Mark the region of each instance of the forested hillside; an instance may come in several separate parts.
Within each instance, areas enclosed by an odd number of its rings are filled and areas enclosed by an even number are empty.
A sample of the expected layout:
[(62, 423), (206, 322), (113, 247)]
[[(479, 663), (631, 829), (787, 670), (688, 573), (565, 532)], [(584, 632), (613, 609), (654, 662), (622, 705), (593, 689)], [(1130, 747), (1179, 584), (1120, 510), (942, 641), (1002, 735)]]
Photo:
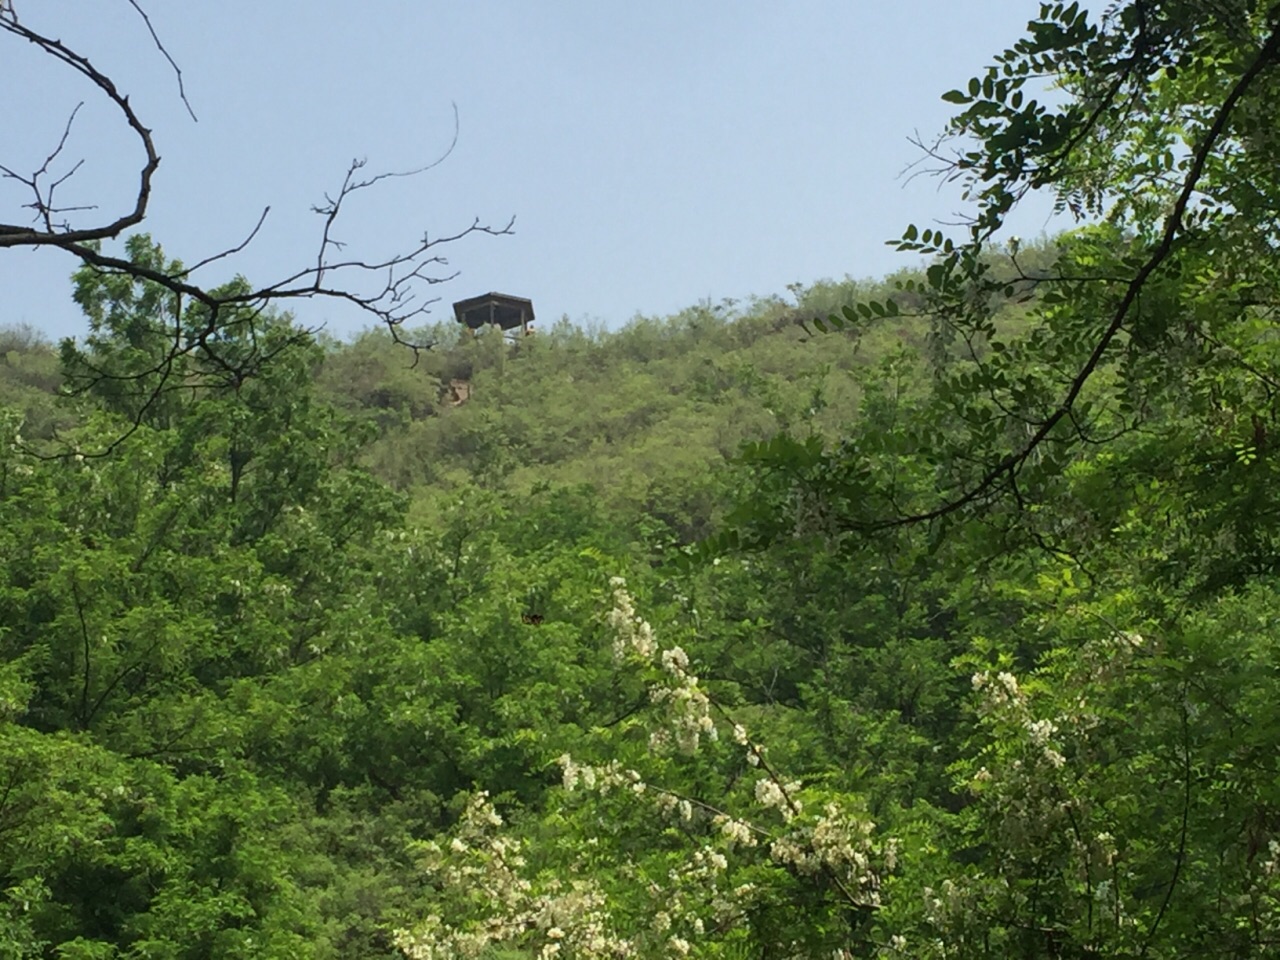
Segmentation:
[[(874, 346), (844, 337), (815, 350), (798, 323), (817, 312), (771, 300), (739, 308), (698, 306), (671, 318), (637, 318), (619, 331), (584, 330), (565, 321), (518, 342), (492, 335), (475, 337), (446, 324), (420, 332), (418, 339), (437, 345), (414, 364), (387, 336), (376, 332), (327, 351), (318, 379), (322, 392), (358, 419), (377, 426), (377, 436), (363, 457), (372, 472), (398, 488), (429, 499), (469, 484), (525, 491), (539, 485), (589, 486), (605, 507), (631, 518), (640, 513), (667, 518), (673, 535), (685, 541), (710, 533), (715, 466), (736, 455), (743, 441), (765, 439), (786, 428), (834, 434), (857, 406), (857, 378), (849, 375), (888, 350), (923, 343), (924, 325), (910, 320), (882, 333)], [(859, 287), (851, 282), (819, 285), (814, 292), (851, 299)]]
[[(907, 228), (895, 244), (920, 264), (884, 281), (826, 281), (746, 304), (705, 304), (607, 332), (560, 321), (519, 340), (389, 322), (346, 342), (309, 332), (247, 280), (191, 293), (186, 270), (141, 232), (109, 263), (87, 246), (74, 282), (91, 333), (54, 347), (30, 329), (0, 331), (0, 957), (28, 960), (255, 958), (1116, 958), (1271, 957), (1280, 945), (1280, 547), (1278, 400), (1280, 12), (1264, 4), (1116, 3), (1101, 20), (1066, 4), (1044, 5), (1025, 38), (947, 100), (957, 107), (949, 172), (977, 206), (963, 229)], [(999, 237), (1003, 219), (1029, 188), (1051, 189), (1079, 226), (1039, 244)], [(1030, 81), (1047, 73), (1060, 81), (1054, 107), (1036, 103)]]

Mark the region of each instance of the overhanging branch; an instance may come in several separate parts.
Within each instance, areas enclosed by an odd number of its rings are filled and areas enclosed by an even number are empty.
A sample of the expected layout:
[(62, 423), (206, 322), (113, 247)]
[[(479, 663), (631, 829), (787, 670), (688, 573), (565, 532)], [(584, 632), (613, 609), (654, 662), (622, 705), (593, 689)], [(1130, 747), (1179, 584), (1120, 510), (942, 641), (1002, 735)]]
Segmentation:
[(965, 492), (926, 511), (849, 525), (854, 529), (869, 532), (937, 520), (982, 500), (994, 492), (1005, 478), (1014, 476), (1064, 419), (1072, 415), (1075, 404), (1128, 318), (1144, 287), (1169, 256), (1181, 231), (1188, 206), (1197, 189), (1213, 150), (1223, 136), (1234, 110), (1260, 75), (1280, 59), (1280, 23), (1273, 21), (1271, 31), (1246, 70), (1240, 76), (1214, 114), (1213, 120), (1193, 154), (1179, 193), (1170, 212), (1164, 221), (1159, 240), (1152, 252), (1130, 280), (1100, 337), (1057, 405), (1022, 446), (993, 465)]

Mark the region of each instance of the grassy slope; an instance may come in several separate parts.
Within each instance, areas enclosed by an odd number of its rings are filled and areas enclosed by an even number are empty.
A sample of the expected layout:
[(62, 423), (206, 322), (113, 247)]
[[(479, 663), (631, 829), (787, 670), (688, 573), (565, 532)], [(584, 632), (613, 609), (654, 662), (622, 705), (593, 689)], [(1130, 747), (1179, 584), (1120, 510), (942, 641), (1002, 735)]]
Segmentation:
[[(496, 337), (460, 338), (446, 326), (430, 332), (442, 342), (410, 370), (408, 355), (376, 331), (331, 350), (320, 380), (335, 402), (377, 425), (379, 435), (367, 452), (372, 470), (402, 489), (447, 491), (471, 480), (526, 491), (539, 484), (592, 486), (618, 514), (635, 516), (638, 510), (662, 517), (681, 538), (701, 535), (711, 519), (716, 465), (733, 455), (744, 441), (764, 439), (782, 429), (831, 434), (856, 411), (858, 390), (850, 371), (873, 363), (901, 345), (920, 346), (924, 322), (905, 319), (860, 339), (841, 334), (811, 339), (796, 320), (821, 314), (868, 291), (855, 283), (821, 284), (802, 294), (799, 308), (764, 299), (741, 309), (697, 307), (665, 319), (638, 318), (614, 333), (584, 330), (563, 321), (523, 342), (500, 348)], [(455, 377), (468, 380), (472, 397), (462, 405), (449, 404), (447, 385)]]

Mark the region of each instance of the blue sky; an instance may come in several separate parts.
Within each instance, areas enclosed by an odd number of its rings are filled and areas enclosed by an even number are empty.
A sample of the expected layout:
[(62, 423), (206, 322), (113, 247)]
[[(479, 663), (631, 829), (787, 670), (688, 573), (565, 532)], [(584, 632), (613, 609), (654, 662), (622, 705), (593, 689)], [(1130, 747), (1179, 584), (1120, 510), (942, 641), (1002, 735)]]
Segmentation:
[[(440, 287), (436, 317), (448, 318), (450, 301), (494, 289), (532, 298), (541, 323), (560, 318), (618, 326), (636, 314), (665, 315), (700, 301), (785, 293), (786, 285), (846, 275), (875, 277), (912, 262), (883, 246), (907, 224), (946, 221), (963, 208), (956, 189), (900, 175), (919, 156), (908, 137), (938, 133), (950, 113), (939, 94), (962, 84), (1016, 37), (1039, 4), (1022, 0), (900, 0), (896, 2), (665, 0), (636, 3), (578, 0), (372, 0), (366, 3), (145, 0), (155, 26), (179, 64), (198, 123), (185, 116), (172, 74), (126, 0), (14, 0), (23, 21), (79, 47), (130, 94), (162, 153), (147, 228), (171, 254), (189, 263), (241, 241), (267, 204), (273, 208), (262, 232), (244, 254), (200, 276), (211, 285), (237, 271), (262, 284), (314, 258), (319, 221), (309, 208), (337, 186), (353, 157), (367, 158), (370, 171), (407, 169), (439, 156), (453, 136), (453, 103), (460, 117), (459, 143), (440, 167), (363, 196), (338, 234), (353, 254), (378, 256), (481, 219), (498, 225), (516, 216), (513, 237), (471, 237), (446, 251), (460, 278)], [(3, 35), (0, 52), (12, 94), (0, 104), (0, 162), (24, 171), (40, 164), (76, 102), (85, 99), (65, 156), (87, 161), (63, 196), (113, 211), (131, 201), (138, 150), (89, 88)], [(56, 337), (84, 330), (66, 278), (74, 265), (64, 254), (0, 250), (0, 325), (26, 322)], [(326, 303), (299, 304), (299, 318), (341, 336), (368, 324), (367, 316)], [(1046, 229), (1046, 203), (1026, 209), (1013, 228), (1030, 236)], [(14, 222), (22, 195), (0, 183), (0, 220)]]

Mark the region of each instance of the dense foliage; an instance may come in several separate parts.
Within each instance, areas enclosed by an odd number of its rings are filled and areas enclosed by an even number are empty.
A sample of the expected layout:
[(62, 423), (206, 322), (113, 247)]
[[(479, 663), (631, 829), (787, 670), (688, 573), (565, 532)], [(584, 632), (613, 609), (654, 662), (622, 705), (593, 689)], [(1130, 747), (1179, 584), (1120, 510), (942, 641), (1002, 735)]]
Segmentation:
[[(1276, 504), (1277, 130), (1280, 12), (1261, 4), (1134, 0), (1093, 19), (1074, 5), (1049, 5), (989, 72), (954, 92), (956, 153), (936, 153), (977, 203), (972, 229), (955, 238), (912, 226), (897, 244), (931, 259), (883, 283), (823, 282), (784, 299), (701, 307), (608, 333), (561, 323), (517, 344), (425, 330), (440, 345), (414, 365), (384, 335), (316, 342), (281, 314), (228, 323), (215, 352), (158, 370), (175, 307), (148, 282), (86, 268), (75, 279), (92, 334), (56, 352), (24, 329), (0, 337), (0, 957), (34, 958), (747, 957), (1267, 957), (1280, 943), (1280, 512)], [(1085, 222), (1050, 243), (993, 242), (1002, 219), (1028, 188), (1052, 189)], [(126, 250), (136, 262), (181, 271), (141, 235)], [(267, 356), (249, 378), (208, 358)], [(1041, 76), (1061, 82), (1052, 107), (1032, 99)]]

